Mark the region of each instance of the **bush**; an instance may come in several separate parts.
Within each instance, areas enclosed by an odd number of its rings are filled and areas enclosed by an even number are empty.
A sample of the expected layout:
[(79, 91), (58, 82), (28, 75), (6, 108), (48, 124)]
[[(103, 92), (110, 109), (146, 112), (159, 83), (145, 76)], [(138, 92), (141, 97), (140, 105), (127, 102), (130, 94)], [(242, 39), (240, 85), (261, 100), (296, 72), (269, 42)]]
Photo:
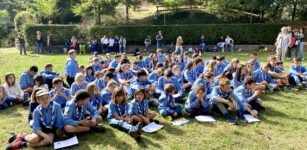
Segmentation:
[(207, 44), (215, 44), (217, 37), (223, 35), (223, 36), (230, 35), (234, 39), (236, 44), (273, 44), (279, 32), (281, 27), (285, 25), (279, 24), (217, 24), (204, 24), (200, 25), (181, 25), (141, 26), (121, 26), (113, 27), (95, 26), (89, 29), (89, 36), (96, 37), (101, 37), (104, 35), (113, 36), (118, 35), (122, 35), (126, 37), (129, 44), (142, 44), (146, 36), (150, 35), (153, 43), (155, 40), (155, 36), (160, 29), (164, 35), (164, 43), (168, 45), (171, 41), (175, 44), (177, 35), (183, 35), (184, 44), (198, 44), (199, 40), (201, 34), (204, 34)]
[[(198, 44), (199, 40), (201, 34), (204, 34), (207, 42), (207, 44), (215, 44), (217, 37), (223, 35), (223, 36), (230, 35), (234, 39), (236, 44), (273, 44), (283, 24), (214, 24), (197, 24), (195, 25), (183, 25), (139, 26), (94, 26), (88, 29), (88, 33), (85, 33), (88, 39), (95, 37), (100, 38), (104, 35), (110, 36), (121, 35), (125, 36), (128, 44), (139, 44), (143, 45), (144, 39), (150, 34), (153, 43), (155, 43), (155, 37), (156, 33), (160, 30), (164, 33), (164, 43), (169, 45), (171, 41), (175, 44), (177, 35), (183, 35), (184, 40), (184, 44)], [(45, 40), (47, 35), (47, 34), (51, 34), (53, 38), (53, 45), (63, 45), (64, 39), (69, 39), (73, 36), (79, 37), (82, 33), (81, 28), (76, 25), (31, 25), (25, 27), (25, 32), (27, 43), (33, 46), (35, 43), (36, 31), (41, 31)]]
[(26, 25), (24, 30), (26, 41), (28, 46), (34, 46), (36, 43), (36, 33), (37, 31), (41, 31), (44, 43), (45, 44), (46, 43), (47, 35), (51, 35), (52, 39), (52, 45), (58, 45), (56, 46), (64, 45), (64, 41), (68, 39), (69, 41), (73, 35), (74, 36), (78, 37), (81, 36), (82, 32), (80, 26), (76, 25)]

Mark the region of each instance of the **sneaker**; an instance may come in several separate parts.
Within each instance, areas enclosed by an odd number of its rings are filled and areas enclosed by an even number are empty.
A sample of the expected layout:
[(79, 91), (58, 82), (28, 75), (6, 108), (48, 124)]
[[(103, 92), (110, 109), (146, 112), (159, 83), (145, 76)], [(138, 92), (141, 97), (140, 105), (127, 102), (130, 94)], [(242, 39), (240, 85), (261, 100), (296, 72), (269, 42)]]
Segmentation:
[(231, 118), (230, 113), (229, 115), (228, 113), (224, 115), (227, 121), (231, 123), (233, 125), (238, 125), (237, 121), (232, 117)]
[(129, 135), (135, 139), (139, 139), (140, 137), (139, 133), (137, 132), (139, 131), (131, 130), (128, 132)]
[(12, 143), (17, 137), (17, 136), (18, 135), (14, 134), (9, 138), (8, 143)]
[(21, 148), (22, 146), (23, 140), (25, 136), (24, 135), (23, 133), (22, 135), (18, 135), (15, 140), (6, 146), (6, 150), (16, 150)]
[(246, 123), (247, 123), (247, 121), (243, 115), (243, 114), (239, 109), (237, 112), (236, 110), (237, 116), (237, 118)]
[(142, 133), (143, 124), (144, 123), (140, 122), (136, 125), (137, 131), (139, 134), (140, 136)]
[(105, 127), (102, 125), (95, 125), (97, 126), (90, 127), (90, 131), (93, 132), (98, 132), (103, 133), (105, 131)]

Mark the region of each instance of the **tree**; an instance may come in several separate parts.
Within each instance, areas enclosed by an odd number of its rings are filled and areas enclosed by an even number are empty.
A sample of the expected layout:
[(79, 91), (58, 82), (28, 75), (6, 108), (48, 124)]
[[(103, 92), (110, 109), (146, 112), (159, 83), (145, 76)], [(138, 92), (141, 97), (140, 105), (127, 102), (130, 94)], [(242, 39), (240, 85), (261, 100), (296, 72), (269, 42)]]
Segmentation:
[(125, 7), (126, 17), (126, 22), (128, 22), (129, 18), (129, 8), (132, 6), (134, 10), (141, 4), (141, 1), (139, 0), (123, 0), (123, 4), (124, 2), (126, 9)]
[(30, 5), (30, 11), (37, 15), (39, 17), (48, 19), (48, 23), (51, 23), (52, 19), (53, 18), (57, 17), (60, 13), (60, 8), (59, 10), (57, 6), (58, 0), (33, 0), (33, 1)]
[(72, 10), (76, 16), (77, 15), (84, 17), (91, 16), (95, 16), (96, 20), (96, 24), (101, 24), (101, 15), (113, 15), (117, 12), (115, 12), (115, 8), (118, 4), (119, 1), (117, 0), (84, 0), (79, 3), (78, 3), (74, 6), (73, 6)]

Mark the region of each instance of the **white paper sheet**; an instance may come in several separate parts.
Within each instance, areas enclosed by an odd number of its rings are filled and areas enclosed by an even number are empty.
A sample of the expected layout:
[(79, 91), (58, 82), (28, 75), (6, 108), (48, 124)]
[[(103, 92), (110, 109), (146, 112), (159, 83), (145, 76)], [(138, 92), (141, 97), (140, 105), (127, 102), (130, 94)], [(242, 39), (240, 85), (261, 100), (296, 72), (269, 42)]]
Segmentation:
[(252, 116), (248, 114), (244, 114), (244, 116), (248, 123), (256, 122), (261, 121), (259, 119)]
[(195, 119), (200, 122), (215, 122), (216, 120), (211, 116), (196, 116)]
[(185, 118), (182, 118), (175, 120), (171, 123), (176, 126), (180, 126), (184, 124), (186, 124), (190, 121), (189, 120)]
[(78, 140), (76, 136), (75, 136), (71, 138), (63, 141), (54, 142), (54, 149), (59, 149), (71, 146), (76, 145), (78, 144)]
[(269, 87), (274, 90), (275, 89), (279, 86), (278, 85), (273, 83), (269, 83)]
[(152, 133), (157, 131), (161, 129), (162, 127), (163, 129), (163, 125), (157, 124), (155, 122), (151, 122), (151, 123), (142, 128), (143, 131), (148, 133)]
[(173, 98), (177, 98), (180, 97), (180, 93), (176, 93), (178, 94), (174, 94), (173, 97)]

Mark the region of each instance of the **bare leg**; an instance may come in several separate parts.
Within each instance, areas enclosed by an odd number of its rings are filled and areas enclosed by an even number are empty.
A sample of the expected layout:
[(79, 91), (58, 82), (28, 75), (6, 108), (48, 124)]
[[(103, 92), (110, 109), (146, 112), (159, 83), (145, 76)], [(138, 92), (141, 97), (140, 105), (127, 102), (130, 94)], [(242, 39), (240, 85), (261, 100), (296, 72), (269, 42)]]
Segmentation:
[(69, 133), (80, 133), (89, 132), (90, 130), (90, 128), (89, 127), (79, 126), (75, 126), (77, 127), (70, 125), (66, 125), (64, 128), (65, 131)]

